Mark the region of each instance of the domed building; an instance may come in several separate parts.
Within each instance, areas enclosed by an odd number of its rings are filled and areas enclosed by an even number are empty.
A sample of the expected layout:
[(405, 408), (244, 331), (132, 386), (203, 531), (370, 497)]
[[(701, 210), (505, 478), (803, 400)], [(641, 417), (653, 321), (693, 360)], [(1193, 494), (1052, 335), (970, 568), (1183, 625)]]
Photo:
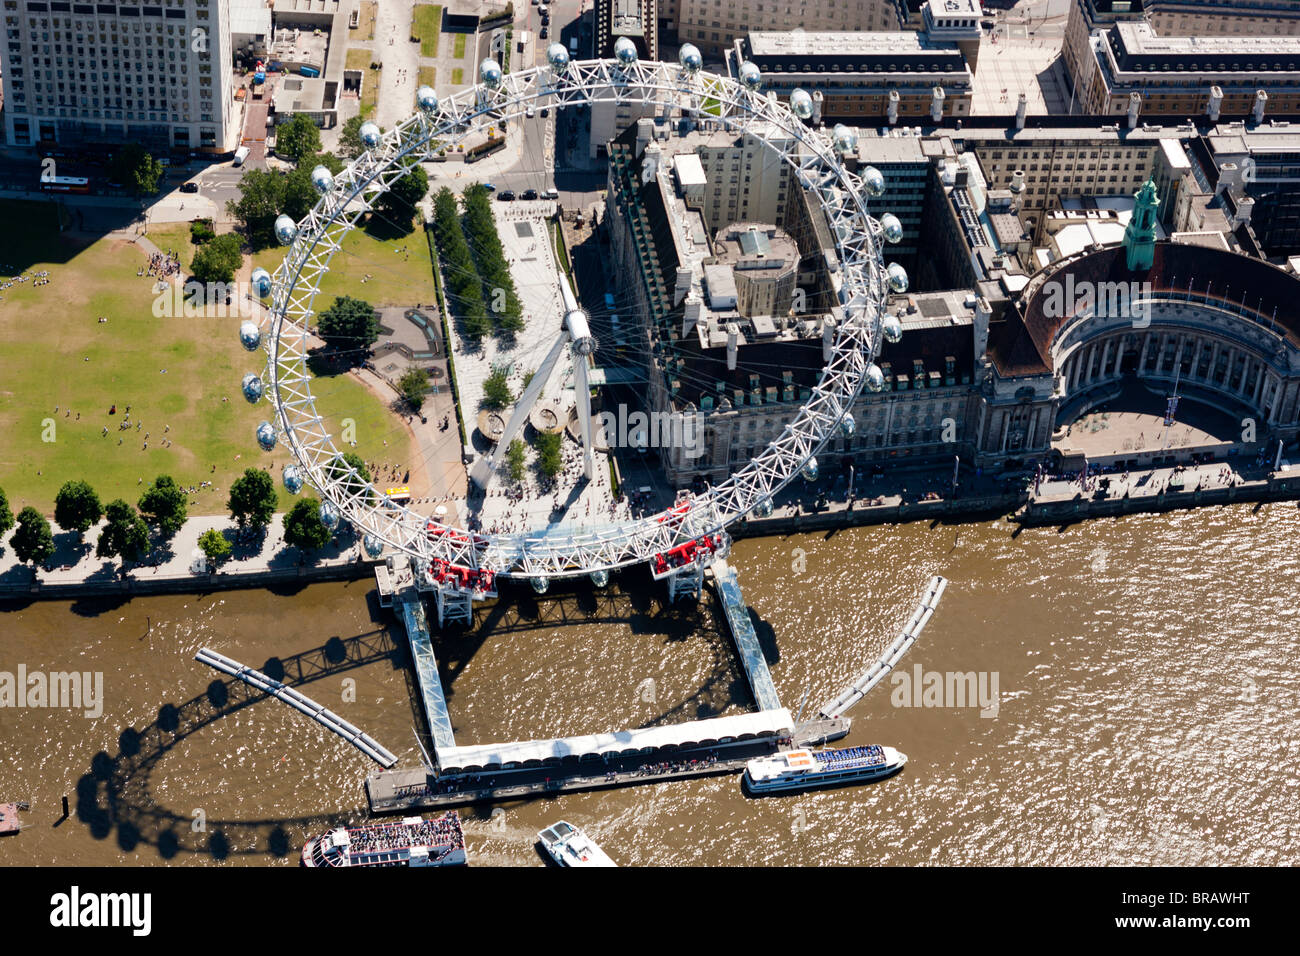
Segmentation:
[[(1141, 190), (1122, 245), (1090, 250), (1054, 263), (1034, 276), (1003, 320), (991, 326), (988, 353), (990, 374), (984, 385), (991, 418), (978, 443), (985, 456), (1045, 453), (1051, 440), (1042, 420), (1049, 407), (1057, 431), (1136, 384), (1160, 397), (1174, 395), (1210, 408), (1222, 423), (1232, 418), (1234, 434), (1218, 436), (1221, 443), (1257, 441), (1295, 438), (1300, 405), (1300, 277), (1257, 258), (1206, 245), (1155, 240), (1156, 188), (1149, 181)], [(1148, 464), (1152, 450), (1174, 453), (1148, 435), (1145, 450), (1133, 445), (1133, 464)], [(1050, 383), (1050, 399), (1045, 401), (1044, 383)]]

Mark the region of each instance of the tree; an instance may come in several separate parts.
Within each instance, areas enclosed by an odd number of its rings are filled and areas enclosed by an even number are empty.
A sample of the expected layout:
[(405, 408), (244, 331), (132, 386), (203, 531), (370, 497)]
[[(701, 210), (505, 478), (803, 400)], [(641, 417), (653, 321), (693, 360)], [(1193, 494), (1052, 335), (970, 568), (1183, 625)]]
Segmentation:
[(449, 308), (459, 318), (462, 332), (472, 342), (478, 343), (492, 328), (483, 299), (483, 288), (461, 226), (456, 198), (449, 188), (444, 187), (435, 195), (433, 231), (442, 271), (445, 277), (446, 291)]
[(358, 477), (354, 478), (345, 473), (341, 478), (341, 487), (348, 493), (354, 496), (362, 496), (367, 502), (373, 499), (373, 493), (369, 490), (368, 485), (372, 480), (371, 474), (363, 459), (356, 452), (349, 451), (342, 454), (343, 461), (355, 471)]
[(139, 499), (138, 507), (141, 514), (149, 524), (157, 526), (164, 539), (171, 539), (184, 525), (187, 515), (187, 497), (170, 475), (160, 475)]
[(353, 361), (359, 361), (378, 338), (379, 326), (373, 306), (368, 302), (345, 295), (336, 298), (330, 308), (320, 314), (318, 320), (318, 334), (334, 348), (349, 352)]
[(195, 278), (204, 283), (231, 283), (243, 262), (243, 256), (239, 236), (233, 233), (228, 233), (212, 239), (196, 251), (191, 264), (191, 272)]
[(113, 158), (110, 168), (110, 175), (113, 181), (124, 184), (136, 197), (154, 194), (158, 189), (158, 185), (163, 173), (163, 166), (141, 144), (132, 142), (119, 148)]
[(0, 489), (0, 536), (6, 534), (14, 525), (14, 517), (7, 498), (2, 489)]
[(507, 339), (512, 338), (524, 328), (522, 303), (517, 294), (492, 211), (490, 195), (482, 185), (475, 184), (464, 191), (465, 211), (461, 221), (468, 247), (472, 250), (474, 265), (483, 287), (483, 295), (488, 304), (490, 319), (498, 334)]
[(549, 478), (553, 478), (561, 471), (563, 463), (560, 451), (561, 445), (561, 437), (560, 433), (542, 432), (537, 435), (534, 445), (538, 452), (538, 465), (543, 475)]
[(277, 244), (274, 229), (274, 223), (281, 210), (285, 195), (286, 175), (270, 170), (248, 169), (239, 182), (240, 199), (227, 201), (227, 212), (239, 222), (252, 247), (256, 250)]
[(215, 529), (208, 529), (198, 538), (198, 545), (212, 566), (217, 566), (232, 553), (232, 546), (225, 536)]
[(306, 550), (314, 550), (325, 546), (331, 538), (331, 532), (320, 520), (320, 503), (317, 499), (308, 497), (299, 500), (284, 518), (284, 540), (287, 544)]
[(43, 564), (55, 554), (55, 547), (49, 522), (34, 508), (29, 506), (22, 509), (17, 518), (17, 525), (10, 542), (15, 554), (21, 563)]
[(399, 381), (399, 390), (405, 400), (415, 412), (420, 412), (429, 388), (429, 381), (427, 372), (423, 368), (411, 367), (403, 374)]
[(483, 398), (480, 404), (485, 408), (495, 410), (505, 408), (515, 399), (508, 385), (506, 372), (499, 368), (494, 370), (483, 382)]
[(56, 495), (54, 516), (57, 524), (63, 531), (76, 531), (80, 537), (103, 516), (103, 510), (98, 495), (88, 483), (74, 480), (66, 482)]
[(285, 174), (281, 174), (283, 182), (280, 211), (295, 221), (299, 221), (314, 207), (320, 196), (311, 179), (311, 168), (304, 164)]
[(427, 174), (422, 166), (417, 164), (405, 175), (393, 183), (387, 193), (379, 198), (377, 204), (379, 214), (408, 231), (417, 205), (424, 197), (428, 191), (429, 183)]
[(339, 155), (346, 159), (354, 158), (364, 152), (366, 148), (360, 138), (360, 128), (366, 121), (365, 117), (358, 115), (351, 118), (345, 123), (340, 132), (338, 144)]
[(105, 511), (107, 522), (100, 534), (95, 554), (100, 557), (121, 556), (124, 560), (135, 561), (143, 557), (149, 550), (148, 528), (145, 522), (131, 505), (119, 498), (107, 504)]
[(288, 122), (280, 125), (276, 131), (276, 151), (278, 155), (298, 162), (305, 156), (309, 156), (321, 150), (321, 140), (319, 128), (307, 114), (300, 113), (294, 115)]
[(523, 480), (525, 472), (526, 454), (524, 443), (516, 437), (507, 447), (506, 458), (510, 480), (517, 483)]
[(190, 227), (191, 241), (196, 245), (201, 245), (215, 238), (215, 233), (212, 220), (208, 219), (200, 219), (191, 222)]
[(274, 515), (278, 499), (271, 476), (261, 469), (249, 468), (232, 483), (227, 507), (241, 530), (250, 527), (259, 530), (266, 529)]

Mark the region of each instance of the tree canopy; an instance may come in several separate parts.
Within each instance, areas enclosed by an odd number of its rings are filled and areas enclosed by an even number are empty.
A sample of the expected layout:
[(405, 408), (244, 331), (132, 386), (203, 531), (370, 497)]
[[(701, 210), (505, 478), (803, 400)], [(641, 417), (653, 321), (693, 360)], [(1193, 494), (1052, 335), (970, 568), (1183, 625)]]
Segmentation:
[(379, 336), (379, 324), (375, 316), (374, 307), (368, 302), (345, 295), (336, 298), (333, 304), (318, 316), (317, 333), (333, 348), (349, 353), (353, 362), (360, 362)]
[(267, 472), (256, 468), (249, 468), (231, 484), (227, 505), (232, 517), (241, 529), (247, 528), (264, 529), (273, 518), (277, 501), (277, 496), (272, 478)]
[(121, 556), (124, 560), (135, 561), (143, 557), (149, 550), (148, 528), (145, 522), (131, 505), (121, 499), (115, 499), (104, 508), (107, 522), (100, 534), (96, 549), (96, 556), (103, 557)]
[(194, 277), (203, 283), (231, 283), (243, 262), (240, 237), (233, 233), (227, 233), (213, 238), (204, 244), (195, 252), (190, 269)]
[(433, 231), (445, 284), (448, 307), (459, 320), (462, 333), (472, 342), (479, 342), (492, 328), (483, 297), (483, 288), (461, 226), (457, 201), (450, 188), (444, 187), (435, 195)]
[(6, 496), (1, 488), (0, 491), (0, 536), (4, 535), (13, 527), (15, 519)]
[(429, 389), (429, 381), (427, 372), (423, 368), (411, 367), (402, 376), (399, 381), (399, 390), (405, 400), (414, 411), (419, 412), (422, 407)]
[(555, 477), (563, 467), (563, 463), (560, 450), (562, 436), (558, 433), (544, 432), (537, 435), (534, 444), (538, 452), (538, 466), (542, 474), (549, 478)]
[(138, 502), (139, 511), (148, 523), (156, 526), (165, 539), (171, 539), (184, 525), (187, 516), (188, 504), (186, 495), (170, 475), (160, 475), (142, 495)]
[(64, 483), (57, 494), (55, 501), (55, 521), (62, 530), (75, 532), (82, 534), (99, 521), (103, 514), (103, 509), (98, 495), (88, 483), (78, 480), (73, 480)]
[(284, 539), (287, 544), (307, 550), (315, 550), (325, 546), (331, 538), (331, 532), (320, 520), (320, 503), (317, 499), (309, 497), (298, 500), (284, 519)]
[(485, 408), (495, 410), (505, 408), (513, 401), (514, 397), (508, 384), (507, 375), (504, 369), (497, 368), (483, 381), (483, 396), (481, 404)]
[(140, 197), (156, 193), (163, 174), (163, 166), (141, 143), (128, 143), (117, 149), (110, 166), (110, 175), (114, 181), (122, 184), (135, 196)]
[(55, 547), (49, 522), (34, 508), (29, 506), (22, 509), (17, 518), (17, 526), (9, 542), (20, 562), (38, 565), (47, 561), (55, 554)]
[(220, 532), (215, 529), (209, 529), (200, 535), (198, 542), (198, 546), (211, 564), (215, 565), (219, 564), (232, 553), (232, 546), (226, 537)]
[(279, 156), (298, 162), (305, 156), (311, 156), (321, 150), (321, 138), (319, 129), (315, 123), (307, 114), (297, 113), (289, 121), (278, 126), (276, 130), (276, 151)]

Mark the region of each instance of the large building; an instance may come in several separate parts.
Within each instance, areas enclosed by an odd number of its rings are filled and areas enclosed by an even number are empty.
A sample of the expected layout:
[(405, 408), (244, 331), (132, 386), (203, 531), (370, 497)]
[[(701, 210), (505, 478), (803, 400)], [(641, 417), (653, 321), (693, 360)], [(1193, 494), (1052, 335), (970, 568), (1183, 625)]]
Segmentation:
[(1140, 114), (1145, 117), (1185, 117), (1208, 113), (1240, 116), (1263, 110), (1284, 114), (1300, 113), (1300, 38), (1252, 36), (1161, 36), (1146, 22), (1119, 22), (1089, 38), (1093, 62), (1075, 77), (1074, 101), (1083, 113), (1106, 115)]
[(113, 2), (75, 3), (58, 0), (3, 0), (6, 38), (4, 61), (5, 140), (11, 147), (45, 144), (86, 145), (139, 142), (153, 149), (230, 150), (238, 143), (238, 117), (234, 111), (229, 0), (117, 0)]
[(595, 56), (599, 58), (612, 58), (614, 45), (621, 38), (626, 37), (634, 42), (642, 59), (659, 60), (657, 0), (596, 0), (594, 7), (595, 45)]
[(1292, 36), (1300, 33), (1300, 6), (1290, 0), (1151, 0), (1147, 5), (1147, 19), (1161, 36), (1231, 36), (1235, 35)]
[(796, 87), (808, 90), (815, 100), (814, 121), (865, 121), (874, 119), (903, 123), (913, 120), (934, 123), (950, 117), (959, 118), (970, 114), (974, 77), (956, 40), (934, 40), (926, 32), (908, 31), (844, 33), (842, 32), (752, 32), (736, 39), (727, 60), (733, 76), (744, 61), (754, 62), (763, 73), (763, 88), (785, 100)]
[(812, 33), (832, 31), (896, 31), (904, 28), (905, 16), (896, 0), (797, 0), (671, 0), (663, 15), (675, 23), (678, 41), (694, 43), (708, 56), (720, 59), (731, 46), (734, 38), (750, 32), (795, 30)]

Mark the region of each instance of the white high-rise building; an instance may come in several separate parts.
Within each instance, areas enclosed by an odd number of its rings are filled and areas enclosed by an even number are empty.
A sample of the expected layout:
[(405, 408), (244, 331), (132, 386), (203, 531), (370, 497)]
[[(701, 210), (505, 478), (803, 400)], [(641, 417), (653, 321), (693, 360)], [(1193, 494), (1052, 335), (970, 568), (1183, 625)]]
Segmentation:
[(233, 100), (229, 0), (116, 0), (88, 3), (59, 0), (0, 0), (5, 24), (4, 70), (5, 138), (10, 146), (63, 145), (138, 142), (153, 150), (175, 149), (226, 151), (237, 146), (239, 116)]

